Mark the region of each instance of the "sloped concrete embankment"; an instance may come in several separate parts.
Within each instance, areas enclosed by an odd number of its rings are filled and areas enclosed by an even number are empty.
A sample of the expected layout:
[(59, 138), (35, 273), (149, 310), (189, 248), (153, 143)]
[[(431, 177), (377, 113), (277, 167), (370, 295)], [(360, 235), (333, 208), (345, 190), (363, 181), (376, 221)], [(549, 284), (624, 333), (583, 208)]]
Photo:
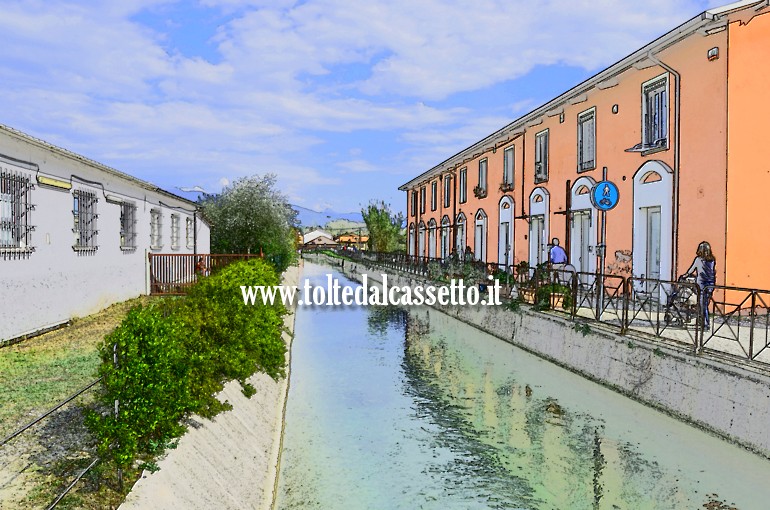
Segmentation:
[[(219, 398), (230, 402), (234, 408), (217, 416), (212, 421), (201, 419), (181, 438), (178, 447), (157, 463), (161, 470), (151, 474), (145, 471), (119, 509), (124, 510), (151, 510), (160, 509), (211, 510), (269, 509), (272, 504), (277, 473), (285, 405), (288, 389), (288, 357), (291, 351), (291, 333), (284, 333), (283, 337), (287, 344), (287, 377), (277, 382), (263, 373), (257, 373), (248, 380), (258, 392), (250, 398), (244, 397), (237, 382), (227, 383)], [(301, 274), (301, 267), (291, 267), (284, 274), (283, 285), (297, 285)], [(294, 312), (284, 318), (284, 325), (292, 334), (294, 329)]]
[[(741, 445), (770, 459), (770, 436), (767, 432), (767, 425), (770, 421), (770, 372), (758, 367), (706, 354), (696, 356), (685, 346), (680, 347), (640, 335), (619, 335), (610, 328), (597, 323), (589, 323), (589, 332), (585, 335), (575, 329), (575, 323), (555, 314), (531, 312), (525, 307), (520, 314), (501, 307), (466, 307), (434, 306), (439, 310), (459, 320), (637, 400)], [(346, 262), (342, 272), (360, 282), (362, 274), (367, 274), (369, 281), (380, 281), (384, 271)], [(398, 286), (424, 284), (424, 280), (410, 276), (389, 274), (387, 283)], [(330, 259), (330, 263), (338, 266), (339, 262)]]

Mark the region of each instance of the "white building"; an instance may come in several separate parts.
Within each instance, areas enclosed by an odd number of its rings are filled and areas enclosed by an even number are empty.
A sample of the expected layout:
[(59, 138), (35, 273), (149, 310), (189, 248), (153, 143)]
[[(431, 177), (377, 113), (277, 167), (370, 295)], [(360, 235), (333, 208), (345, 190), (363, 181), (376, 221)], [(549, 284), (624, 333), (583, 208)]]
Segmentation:
[[(314, 244), (337, 244), (334, 240), (331, 234), (321, 229), (317, 229), (303, 235), (303, 245)], [(329, 240), (320, 242), (319, 242), (319, 238), (325, 238)]]
[(147, 293), (148, 287), (148, 253), (210, 253), (209, 227), (196, 212), (195, 203), (116, 170), (0, 124), (0, 342), (56, 325), (75, 317), (88, 315), (115, 303)]

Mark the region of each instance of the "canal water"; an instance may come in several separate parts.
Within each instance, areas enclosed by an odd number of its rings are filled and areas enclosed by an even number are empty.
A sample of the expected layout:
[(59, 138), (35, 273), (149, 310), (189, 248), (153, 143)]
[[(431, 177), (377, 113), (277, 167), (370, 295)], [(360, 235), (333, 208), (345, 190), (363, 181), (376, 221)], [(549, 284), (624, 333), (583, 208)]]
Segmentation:
[[(737, 447), (630, 400), (433, 310), (349, 307), (301, 307), (297, 310), (290, 385), (277, 502), (277, 509), (602, 509), (770, 509), (770, 463)], [(325, 285), (328, 268), (306, 262), (304, 275), (314, 284)], [(335, 274), (345, 285), (359, 285)]]

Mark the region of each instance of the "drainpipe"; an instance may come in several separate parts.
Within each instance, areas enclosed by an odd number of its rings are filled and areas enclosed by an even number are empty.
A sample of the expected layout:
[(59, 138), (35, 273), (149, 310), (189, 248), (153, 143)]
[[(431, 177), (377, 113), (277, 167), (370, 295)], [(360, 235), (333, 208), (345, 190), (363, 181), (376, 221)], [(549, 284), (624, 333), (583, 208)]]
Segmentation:
[(198, 211), (197, 206), (196, 208), (193, 215), (193, 227), (194, 255), (194, 259), (197, 259), (197, 213)]
[(681, 75), (675, 70), (655, 57), (651, 49), (646, 55), (650, 60), (667, 71), (673, 76), (675, 84), (674, 89), (675, 93), (674, 112), (675, 116), (674, 133), (675, 138), (674, 143), (673, 195), (672, 220), (672, 263), (670, 279), (673, 281), (676, 277), (678, 262), (678, 238), (679, 216), (679, 180), (680, 158), (680, 122), (681, 100)]
[(452, 232), (451, 240), (450, 253), (454, 250), (456, 253), (457, 249), (457, 205), (458, 175), (456, 172), (456, 165), (452, 173), (452, 182), (453, 186), (452, 201), (452, 218), (450, 224), (452, 227), (451, 233)]

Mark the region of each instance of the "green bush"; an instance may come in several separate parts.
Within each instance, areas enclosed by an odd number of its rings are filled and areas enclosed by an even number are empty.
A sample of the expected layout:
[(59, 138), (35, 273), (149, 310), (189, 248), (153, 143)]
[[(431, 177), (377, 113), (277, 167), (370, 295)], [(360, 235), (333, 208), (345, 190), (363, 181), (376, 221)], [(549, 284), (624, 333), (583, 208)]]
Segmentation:
[[(99, 351), (102, 362), (98, 372), (103, 378), (97, 404), (103, 412), (92, 410), (87, 414), (87, 422), (97, 438), (100, 457), (122, 468), (129, 467), (137, 457), (150, 463), (159, 450), (158, 445), (166, 445), (186, 431), (182, 421), (193, 413), (210, 418), (230, 407), (215, 398), (228, 380), (239, 380), (247, 397), (256, 391), (245, 381), (258, 369), (277, 379), (285, 374), (285, 346), (282, 337), (284, 305), (244, 304), (240, 286), (279, 285), (280, 279), (270, 264), (260, 259), (230, 264), (214, 275), (201, 279), (185, 297), (160, 300), (147, 307), (132, 309), (119, 327), (104, 339)], [(118, 400), (118, 416), (114, 415), (114, 403)]]

